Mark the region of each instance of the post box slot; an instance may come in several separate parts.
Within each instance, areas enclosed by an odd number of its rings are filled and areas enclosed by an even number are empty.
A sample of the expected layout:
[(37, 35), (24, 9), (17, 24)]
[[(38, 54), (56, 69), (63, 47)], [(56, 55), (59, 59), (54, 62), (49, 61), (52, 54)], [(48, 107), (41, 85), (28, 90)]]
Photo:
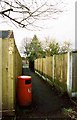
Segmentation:
[(25, 84), (31, 84), (31, 80), (25, 80)]

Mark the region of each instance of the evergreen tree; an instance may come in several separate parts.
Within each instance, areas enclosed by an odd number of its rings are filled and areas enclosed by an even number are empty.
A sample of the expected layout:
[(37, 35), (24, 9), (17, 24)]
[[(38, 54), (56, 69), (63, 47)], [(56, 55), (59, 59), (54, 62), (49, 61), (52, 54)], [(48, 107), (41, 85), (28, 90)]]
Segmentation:
[(33, 61), (38, 58), (43, 57), (43, 53), (44, 53), (42, 48), (41, 41), (40, 43), (36, 35), (35, 34), (30, 44), (29, 45), (29, 53), (30, 51), (29, 60), (32, 61)]

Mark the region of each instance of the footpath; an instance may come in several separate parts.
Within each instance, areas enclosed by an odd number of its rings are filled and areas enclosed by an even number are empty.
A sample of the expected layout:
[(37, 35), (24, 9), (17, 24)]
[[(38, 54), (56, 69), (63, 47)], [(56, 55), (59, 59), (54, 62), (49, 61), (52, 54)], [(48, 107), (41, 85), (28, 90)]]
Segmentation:
[(65, 112), (69, 109), (69, 110), (71, 109), (73, 105), (70, 100), (70, 98), (66, 95), (62, 96), (53, 86), (51, 86), (39, 76), (33, 72), (29, 70), (31, 69), (28, 68), (24, 68), (23, 71), (23, 75), (30, 75), (32, 78), (32, 92), (33, 96), (32, 103), (29, 107), (21, 108), (18, 107), (16, 115), (16, 120), (26, 120), (24, 119), (30, 120), (28, 119), (36, 120), (38, 119), (39, 120), (43, 119), (44, 120), (71, 120), (71, 118), (69, 118)]
[(17, 103), (15, 107), (16, 107), (16, 112), (15, 116), (7, 116), (2, 119), (3, 120), (76, 120), (74, 116), (74, 114), (71, 114), (72, 116), (67, 115), (73, 112), (71, 111), (74, 106), (74, 104), (73, 104), (68, 96), (69, 95), (63, 95), (55, 89), (55, 87), (48, 84), (48, 83), (35, 73), (29, 70), (31, 69), (27, 68), (23, 68), (23, 75), (30, 75), (32, 78), (32, 104), (30, 106), (26, 107), (19, 107), (19, 106)]

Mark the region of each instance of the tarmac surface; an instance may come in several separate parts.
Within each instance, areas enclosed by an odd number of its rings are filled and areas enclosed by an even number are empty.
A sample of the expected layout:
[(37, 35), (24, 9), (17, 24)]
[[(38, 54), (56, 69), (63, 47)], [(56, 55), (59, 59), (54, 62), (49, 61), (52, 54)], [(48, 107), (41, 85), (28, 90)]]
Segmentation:
[[(48, 82), (44, 80), (39, 76), (33, 72), (28, 68), (23, 68), (23, 75), (30, 75), (32, 78), (32, 104), (30, 106), (26, 107), (20, 107), (18, 104), (16, 107), (16, 114), (14, 118), (10, 117), (9, 118), (9, 119), (6, 117), (7, 119), (6, 120), (71, 120), (68, 116), (64, 114), (64, 109), (68, 109), (72, 107), (72, 104), (68, 96), (66, 95), (62, 96), (61, 93), (60, 93), (52, 86), (47, 83)], [(2, 119), (4, 120), (6, 119)]]
[(70, 119), (66, 116), (65, 115), (63, 111), (66, 108), (67, 109), (71, 107), (72, 107), (72, 105), (68, 96), (67, 95), (63, 96), (62, 97), (60, 93), (59, 95), (59, 92), (52, 86), (47, 83), (48, 82), (44, 80), (39, 76), (33, 72), (29, 70), (31, 69), (28, 68), (24, 68), (23, 71), (23, 75), (30, 75), (32, 78), (32, 96), (33, 94), (32, 104), (30, 106), (22, 108), (18, 108), (20, 107), (18, 105), (16, 115), (16, 120), (21, 120), (19, 119), (23, 120), (28, 119), (26, 120), (30, 119), (34, 120), (35, 119), (41, 120), (39, 119), (49, 120), (53, 119), (55, 120), (59, 119), (59, 120), (63, 119), (67, 120)]

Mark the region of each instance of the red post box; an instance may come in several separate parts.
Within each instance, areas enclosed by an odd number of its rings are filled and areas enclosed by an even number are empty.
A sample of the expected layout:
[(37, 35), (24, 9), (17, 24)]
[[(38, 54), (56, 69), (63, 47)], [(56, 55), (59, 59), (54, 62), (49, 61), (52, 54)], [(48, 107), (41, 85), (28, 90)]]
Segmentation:
[(20, 106), (27, 106), (31, 104), (32, 100), (32, 81), (31, 76), (18, 76), (17, 87), (17, 100)]

